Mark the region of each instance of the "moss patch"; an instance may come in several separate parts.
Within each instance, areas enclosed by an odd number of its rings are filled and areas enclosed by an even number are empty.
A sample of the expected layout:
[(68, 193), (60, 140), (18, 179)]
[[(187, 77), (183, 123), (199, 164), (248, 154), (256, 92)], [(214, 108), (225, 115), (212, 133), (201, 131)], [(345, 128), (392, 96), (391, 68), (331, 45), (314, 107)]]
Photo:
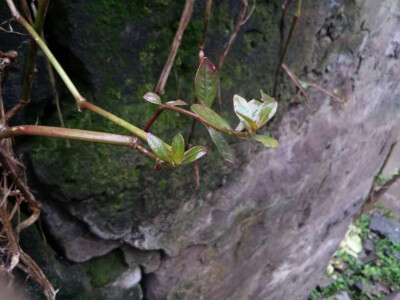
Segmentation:
[(124, 272), (126, 266), (124, 262), (122, 253), (117, 250), (99, 258), (95, 258), (83, 264), (83, 268), (85, 269), (86, 273), (94, 287), (100, 287), (105, 285), (111, 282)]

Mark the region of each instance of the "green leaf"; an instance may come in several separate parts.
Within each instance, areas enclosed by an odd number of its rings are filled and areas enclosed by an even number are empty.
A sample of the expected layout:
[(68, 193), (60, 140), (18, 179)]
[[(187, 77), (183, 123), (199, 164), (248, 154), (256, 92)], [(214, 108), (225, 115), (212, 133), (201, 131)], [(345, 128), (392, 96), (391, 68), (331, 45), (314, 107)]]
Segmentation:
[(275, 101), (276, 102), (268, 103), (263, 102), (259, 108), (258, 114), (256, 118), (256, 124), (257, 128), (260, 128), (261, 127), (271, 119), (274, 115), (277, 109), (277, 102)]
[(241, 123), (243, 123), (247, 130), (251, 132), (255, 132), (258, 128), (252, 119), (251, 119), (245, 115), (241, 114), (240, 112), (236, 112), (237, 115), (245, 121), (241, 121)]
[(181, 100), (176, 100), (174, 101), (169, 101), (165, 103), (166, 105), (175, 106), (183, 106), (188, 105), (187, 103)]
[(179, 134), (176, 134), (172, 141), (172, 156), (171, 156), (173, 160), (176, 164), (180, 163), (184, 154), (184, 139), (182, 135), (178, 133)]
[(240, 119), (240, 123), (236, 129), (236, 130), (240, 131), (244, 129), (245, 127), (248, 131), (252, 131), (256, 130), (254, 121), (252, 119), (252, 112), (248, 102), (242, 97), (236, 94), (235, 94), (233, 98), (234, 111), (239, 118)]
[(213, 128), (212, 127), (206, 126), (207, 129), (219, 152), (225, 161), (233, 165), (234, 163), (234, 156), (230, 148), (230, 147), (226, 141), (223, 137), (221, 133), (217, 131)]
[(277, 147), (278, 145), (278, 141), (275, 139), (271, 137), (263, 135), (253, 135), (252, 138), (257, 141), (261, 142), (263, 144), (268, 147)]
[(197, 160), (203, 156), (208, 153), (209, 150), (208, 147), (204, 146), (196, 146), (192, 148), (185, 152), (181, 161), (182, 164), (186, 164), (194, 161)]
[(194, 112), (205, 120), (207, 121), (214, 126), (229, 130), (232, 130), (228, 122), (221, 117), (215, 112), (210, 108), (204, 105), (200, 104), (193, 104), (191, 107), (192, 111)]
[(160, 96), (155, 93), (152, 92), (148, 92), (142, 97), (146, 100), (151, 103), (159, 105), (163, 105), (162, 104)]
[(204, 57), (201, 62), (198, 68), (195, 79), (195, 94), (197, 99), (202, 103), (208, 107), (211, 107), (216, 96), (218, 88), (218, 84), (219, 78), (218, 72), (216, 68), (210, 61), (207, 57)]
[(160, 159), (164, 161), (173, 163), (175, 161), (174, 160), (168, 147), (162, 140), (155, 136), (150, 133), (147, 133), (147, 141), (149, 145), (152, 150)]
[(301, 86), (303, 89), (307, 89), (309, 86), (309, 84), (307, 82), (299, 80), (299, 82)]
[(268, 95), (262, 90), (260, 90), (261, 95), (261, 99), (264, 103), (268, 103), (266, 104), (276, 102), (276, 100), (272, 97), (271, 97)]

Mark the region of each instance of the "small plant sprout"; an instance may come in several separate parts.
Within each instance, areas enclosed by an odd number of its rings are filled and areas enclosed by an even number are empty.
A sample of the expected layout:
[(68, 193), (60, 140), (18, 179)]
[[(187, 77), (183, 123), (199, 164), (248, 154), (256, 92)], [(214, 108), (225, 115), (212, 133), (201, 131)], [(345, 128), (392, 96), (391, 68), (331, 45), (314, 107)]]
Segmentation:
[(181, 134), (176, 134), (172, 141), (172, 147), (170, 147), (160, 139), (148, 132), (147, 137), (147, 141), (150, 147), (155, 154), (162, 160), (169, 163), (173, 166), (176, 166), (182, 164), (186, 164), (194, 161), (200, 158), (206, 154), (210, 150), (205, 146), (196, 146), (184, 152), (184, 140)]
[[(191, 112), (176, 106), (187, 105), (187, 103), (181, 100), (170, 101), (163, 104), (159, 96), (153, 92), (149, 92), (144, 95), (144, 99), (149, 102), (159, 106), (157, 111), (145, 127), (146, 132), (155, 120), (156, 120), (162, 111), (166, 109), (175, 111), (189, 116), (205, 125), (211, 137), (222, 157), (229, 163), (234, 163), (234, 156), (228, 144), (221, 133), (223, 133), (233, 136), (253, 139), (268, 147), (278, 147), (278, 141), (271, 137), (255, 133), (273, 117), (277, 110), (277, 102), (261, 90), (261, 102), (254, 99), (248, 102), (242, 97), (238, 95), (234, 95), (233, 100), (233, 107), (235, 112), (239, 119), (239, 124), (234, 131), (228, 121), (223, 118), (211, 108), (217, 94), (219, 82), (219, 76), (216, 68), (207, 57), (204, 57), (201, 62), (198, 68), (195, 79), (195, 92), (197, 103), (191, 105)], [(155, 136), (148, 134), (147, 141), (154, 153), (163, 161), (175, 166), (183, 163), (187, 163), (195, 160), (207, 153), (208, 148), (201, 146), (197, 146), (189, 150), (181, 157), (177, 153), (173, 146), (171, 147)], [(197, 157), (189, 159), (186, 153), (197, 153)], [(179, 139), (177, 134), (174, 138), (173, 143)]]

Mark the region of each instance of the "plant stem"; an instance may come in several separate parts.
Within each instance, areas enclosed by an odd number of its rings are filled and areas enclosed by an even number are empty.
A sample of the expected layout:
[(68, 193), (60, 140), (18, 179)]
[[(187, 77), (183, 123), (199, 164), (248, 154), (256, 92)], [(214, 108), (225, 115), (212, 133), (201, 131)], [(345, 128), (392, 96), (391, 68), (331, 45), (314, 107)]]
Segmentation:
[(236, 37), (239, 30), (242, 25), (244, 19), (248, 4), (248, 0), (243, 0), (240, 12), (237, 18), (235, 27), (233, 31), (230, 36), (228, 43), (225, 48), (222, 55), (221, 56), (218, 63), (218, 71), (221, 75), (222, 66), (223, 68), (224, 61)]
[[(248, 4), (248, 0), (242, 0), (242, 6), (239, 14), (237, 18), (235, 27), (233, 31), (230, 36), (228, 43), (219, 59), (218, 64), (218, 71), (220, 75), (221, 73), (224, 62), (225, 59), (236, 37), (239, 30), (243, 23), (243, 19), (244, 19)], [(218, 89), (218, 99), (219, 109), (222, 110), (222, 104), (221, 93), (220, 84), (219, 82)]]
[(240, 137), (249, 137), (251, 134), (247, 132), (242, 132), (225, 129), (214, 125), (196, 114), (187, 110), (183, 109), (179, 107), (173, 106), (164, 103), (163, 108), (165, 109), (175, 111), (182, 114), (186, 115), (198, 121), (219, 131), (229, 135), (234, 135)]
[(23, 125), (9, 128), (3, 127), (0, 133), (0, 138), (7, 138), (20, 135), (43, 136), (48, 137), (69, 139), (107, 144), (130, 147), (137, 150), (154, 159), (157, 160), (157, 156), (138, 144), (137, 137), (92, 131), (83, 130), (66, 128), (31, 125)]
[[(6, 122), (10, 119), (17, 113), (23, 109), (30, 101), (31, 92), (33, 83), (33, 73), (35, 66), (38, 48), (37, 44), (33, 37), (30, 40), (28, 52), (27, 60), (24, 73), (21, 98), (18, 104), (14, 106), (11, 110), (7, 112), (6, 117)], [(45, 19), (48, 10), (49, 0), (40, 0), (38, 10), (33, 27), (36, 32), (42, 33)], [(28, 22), (25, 23), (29, 24)]]
[(183, 36), (185, 30), (190, 21), (193, 9), (194, 0), (186, 0), (185, 4), (180, 21), (179, 26), (176, 32), (171, 49), (169, 56), (160, 76), (159, 80), (156, 87), (155, 92), (156, 94), (161, 95), (164, 93), (164, 88), (167, 80), (175, 58)]
[(77, 102), (79, 108), (79, 102), (86, 100), (81, 96), (81, 95), (64, 70), (52, 53), (36, 31), (19, 13), (12, 0), (6, 0), (12, 15), (12, 17), (26, 29), (41, 49), (46, 56), (50, 61), (56, 70)]
[(282, 6), (282, 12), (279, 26), (280, 32), (280, 43), (279, 54), (281, 57), (284, 47), (285, 27), (285, 20), (287, 15), (288, 9), (292, 2), (292, 0), (285, 0), (284, 4)]
[[(274, 86), (272, 95), (275, 99), (277, 93), (278, 85), (278, 78), (280, 69), (283, 63), (285, 57), (287, 53), (288, 48), (291, 38), (299, 17), (300, 17), (301, 13), (301, 8), (302, 0), (296, 0), (296, 8), (291, 25), (291, 26), (286, 43), (282, 51), (281, 51), (279, 60), (277, 68), (276, 67)], [(286, 10), (288, 8), (284, 7), (282, 12), (286, 15), (285, 9)], [(290, 3), (292, 1), (289, 1), (289, 5)]]
[(199, 49), (201, 54), (199, 54), (200, 62), (204, 56), (204, 52), (202, 52), (204, 49), (204, 45), (206, 37), (207, 30), (209, 22), (210, 12), (211, 12), (212, 0), (207, 0), (206, 8), (205, 13), (202, 37), (199, 45)]
[[(61, 127), (64, 127), (65, 129), (65, 124), (63, 118), (57, 89), (56, 88), (55, 73), (54, 75), (53, 67), (50, 62), (46, 56), (46, 64), (48, 71), (50, 82), (53, 88), (54, 96), (54, 98), (56, 105), (57, 112), (59, 119)], [(69, 148), (71, 147), (70, 142), (67, 138), (66, 143), (66, 147)], [(42, 37), (45, 42), (45, 39), (43, 34), (42, 32)]]
[(150, 128), (155, 121), (160, 115), (163, 112), (164, 108), (163, 106), (159, 106), (157, 110), (154, 114), (146, 124), (143, 129), (143, 131), (148, 132)]
[(298, 88), (305, 98), (308, 104), (310, 102), (308, 97), (306, 93), (301, 85), (299, 80), (296, 75), (292, 73), (288, 67), (283, 63), (282, 63), (281, 67), (282, 67), (295, 84)]
[(80, 109), (86, 109), (90, 111), (94, 112), (104, 117), (105, 118), (110, 120), (116, 124), (126, 129), (131, 132), (136, 136), (146, 141), (147, 141), (147, 133), (139, 128), (122, 119), (107, 111), (86, 100), (82, 100), (79, 104)]
[(12, 0), (6, 0), (12, 14), (13, 18), (17, 20), (21, 25), (25, 27), (37, 43), (58, 73), (75, 99), (79, 110), (86, 109), (94, 112), (110, 120), (133, 133), (142, 139), (146, 140), (147, 138), (146, 132), (118, 117), (110, 113), (91, 103), (81, 96), (79, 92), (62, 67), (41, 38), (34, 29), (18, 12)]
[(86, 141), (91, 142), (97, 142), (124, 146), (128, 146), (132, 144), (135, 138), (135, 137), (113, 134), (91, 131), (75, 129), (55, 127), (44, 126), (30, 125), (21, 125), (19, 126), (11, 127), (3, 130), (0, 134), (0, 138), (6, 138), (14, 136), (25, 135), (42, 136), (46, 137), (65, 138), (70, 138), (76, 140)]

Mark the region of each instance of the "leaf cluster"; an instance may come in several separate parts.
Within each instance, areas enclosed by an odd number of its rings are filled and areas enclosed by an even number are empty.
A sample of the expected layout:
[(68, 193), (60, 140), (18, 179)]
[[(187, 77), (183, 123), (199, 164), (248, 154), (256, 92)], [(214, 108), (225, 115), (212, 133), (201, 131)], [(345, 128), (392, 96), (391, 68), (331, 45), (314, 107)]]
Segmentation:
[[(216, 112), (212, 108), (219, 86), (219, 77), (217, 69), (208, 58), (204, 57), (199, 66), (195, 78), (195, 88), (196, 102), (190, 106), (192, 112), (175, 107), (189, 104), (181, 100), (169, 101), (163, 104), (160, 96), (150, 91), (144, 95), (144, 99), (149, 102), (158, 105), (162, 109), (167, 109), (174, 110), (187, 115), (204, 124), (217, 148), (224, 160), (230, 163), (234, 163), (234, 156), (230, 148), (222, 133), (245, 138), (250, 138), (259, 142), (268, 147), (278, 147), (278, 141), (270, 136), (256, 134), (256, 132), (270, 120), (274, 115), (277, 109), (277, 103), (274, 98), (270, 97), (261, 90), (261, 102), (254, 99), (248, 102), (242, 97), (238, 95), (234, 95), (233, 100), (233, 107), (236, 114), (239, 119), (239, 124), (234, 131), (228, 121), (223, 118)], [(208, 152), (208, 148), (204, 146), (196, 146), (184, 152), (183, 149), (184, 141), (182, 136), (178, 134), (174, 137), (171, 148), (164, 141), (149, 133), (147, 135), (147, 141), (151, 149), (161, 160), (174, 166), (191, 162), (197, 160)]]

